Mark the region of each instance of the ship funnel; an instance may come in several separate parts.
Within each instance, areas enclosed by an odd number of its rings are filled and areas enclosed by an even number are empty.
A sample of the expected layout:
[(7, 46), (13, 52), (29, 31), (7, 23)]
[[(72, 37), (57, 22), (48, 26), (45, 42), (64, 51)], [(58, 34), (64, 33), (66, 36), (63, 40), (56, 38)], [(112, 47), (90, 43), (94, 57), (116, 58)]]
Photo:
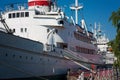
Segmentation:
[(35, 9), (41, 12), (49, 12), (50, 10), (51, 2), (52, 4), (51, 0), (28, 0), (28, 8), (31, 9)]

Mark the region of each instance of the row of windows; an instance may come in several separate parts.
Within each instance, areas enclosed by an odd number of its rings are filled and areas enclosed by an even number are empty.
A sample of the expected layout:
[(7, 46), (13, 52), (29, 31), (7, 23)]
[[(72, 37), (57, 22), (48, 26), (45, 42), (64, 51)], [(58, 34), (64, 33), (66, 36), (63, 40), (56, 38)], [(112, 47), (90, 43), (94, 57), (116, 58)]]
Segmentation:
[[(26, 32), (27, 32), (27, 28), (20, 28), (20, 32), (23, 32), (21, 33)], [(13, 29), (13, 32), (16, 32), (16, 29)]]
[(84, 48), (76, 46), (76, 51), (83, 53), (90, 54), (94, 54), (95, 52), (95, 50)]
[[(24, 56), (20, 56), (13, 54), (12, 56), (13, 58), (17, 57), (18, 58), (19, 56), (20, 59), (25, 58), (26, 60), (29, 59), (33, 60), (34, 59), (31, 55), (31, 57), (26, 56), (22, 57)], [(8, 57), (9, 56), (6, 52), (5, 56)], [(44, 58), (40, 58), (40, 61), (44, 60), (42, 59)], [(50, 60), (51, 59), (48, 59), (48, 63)], [(58, 62), (58, 60), (54, 61), (57, 62)]]
[(25, 17), (29, 17), (29, 12), (19, 12), (15, 13), (12, 13), (8, 14), (8, 18), (14, 18)]
[(91, 43), (91, 39), (90, 38), (83, 35), (77, 34), (79, 33), (74, 32), (74, 37), (78, 40), (80, 40), (84, 42)]
[[(23, 56), (18, 56), (14, 54), (12, 56), (13, 58), (18, 57), (21, 59), (23, 58)], [(33, 59), (33, 57), (29, 57), (32, 61)], [(7, 53), (5, 55), (6, 57), (9, 56)], [(25, 58), (28, 59), (28, 57), (27, 55)]]
[(27, 32), (27, 28), (21, 28), (21, 32)]

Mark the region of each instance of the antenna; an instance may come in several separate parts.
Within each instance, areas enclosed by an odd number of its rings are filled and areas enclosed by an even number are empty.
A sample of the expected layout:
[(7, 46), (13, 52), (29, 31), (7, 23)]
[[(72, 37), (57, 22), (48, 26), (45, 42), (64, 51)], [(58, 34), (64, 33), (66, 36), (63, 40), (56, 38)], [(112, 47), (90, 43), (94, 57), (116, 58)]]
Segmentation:
[(78, 0), (75, 0), (75, 5), (70, 7), (70, 9), (75, 10), (75, 21), (77, 25), (78, 23), (78, 10), (79, 10), (84, 7), (81, 5), (79, 7), (78, 2)]

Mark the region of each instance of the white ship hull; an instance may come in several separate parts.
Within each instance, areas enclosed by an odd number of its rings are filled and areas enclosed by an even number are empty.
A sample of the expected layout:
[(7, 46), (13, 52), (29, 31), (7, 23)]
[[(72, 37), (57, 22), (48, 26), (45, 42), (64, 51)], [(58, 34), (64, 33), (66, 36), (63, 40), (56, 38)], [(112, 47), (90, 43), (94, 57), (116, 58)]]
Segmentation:
[[(77, 70), (81, 67), (91, 71), (90, 66), (88, 63), (103, 64), (102, 59), (99, 55), (95, 54), (97, 53), (97, 47), (92, 43), (96, 41), (94, 37), (93, 33), (87, 30), (86, 25), (84, 19), (81, 20), (81, 26), (75, 23), (73, 19), (68, 18), (62, 10), (57, 7), (56, 2), (57, 1), (51, 0), (28, 0), (28, 7), (29, 8), (25, 9), (25, 6), (12, 5), (13, 6), (12, 10), (10, 5), (7, 12), (6, 10), (5, 12), (0, 14), (0, 31), (4, 31), (0, 33), (0, 79), (4, 79), (23, 78), (33, 77), (48, 76), (52, 76), (66, 74), (68, 69)], [(17, 6), (18, 6), (18, 10), (15, 10)], [(84, 66), (83, 63), (80, 62), (84, 62)]]
[[(35, 42), (18, 37), (1, 32), (0, 33), (0, 38), (1, 36), (0, 43), (0, 79), (20, 78), (34, 77), (45, 76), (50, 76), (57, 75), (66, 74), (68, 69), (72, 69), (74, 70), (79, 68), (80, 66), (62, 57), (57, 57), (50, 55), (46, 54), (48, 53), (42, 52), (43, 51), (38, 52), (37, 53), (37, 48), (41, 48), (40, 50), (42, 50), (42, 48), (41, 43)], [(30, 45), (38, 46), (37, 47), (36, 49), (35, 47), (33, 51), (32, 49), (34, 48), (31, 46)], [(27, 46), (28, 44), (29, 44), (29, 46)], [(25, 48), (28, 47), (30, 48)], [(32, 43), (30, 44), (28, 43)]]

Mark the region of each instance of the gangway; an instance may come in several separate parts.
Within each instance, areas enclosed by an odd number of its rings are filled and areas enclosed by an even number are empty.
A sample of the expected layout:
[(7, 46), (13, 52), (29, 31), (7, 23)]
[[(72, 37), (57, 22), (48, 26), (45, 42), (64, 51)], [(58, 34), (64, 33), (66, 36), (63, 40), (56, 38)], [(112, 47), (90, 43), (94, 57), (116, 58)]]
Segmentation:
[[(73, 74), (69, 73), (68, 76), (72, 76), (72, 79), (70, 78), (67, 79), (69, 80), (114, 80), (114, 75), (113, 74), (114, 72), (112, 68), (108, 69), (110, 68), (106, 69), (100, 69), (102, 70), (98, 69), (94, 69), (94, 70), (84, 65), (85, 63), (92, 64), (94, 64), (88, 61), (90, 60), (86, 58), (81, 56), (78, 56), (76, 53), (69, 50), (64, 50), (63, 54), (64, 56), (64, 58), (68, 59), (72, 62), (73, 62), (83, 68), (87, 70), (88, 71), (82, 71), (82, 69), (79, 73), (77, 72), (76, 71), (75, 76), (73, 72), (71, 73)], [(78, 76), (77, 77), (77, 78), (74, 77)], [(79, 58), (82, 57), (81, 59)]]
[[(68, 59), (72, 62), (73, 62), (83, 68), (90, 71), (90, 72), (95, 73), (95, 71), (94, 71), (90, 68), (86, 66), (82, 63), (80, 62), (88, 62), (88, 60), (84, 58), (82, 58), (82, 57), (83, 56), (80, 57), (71, 53), (70, 51), (66, 50), (63, 51), (64, 58)], [(83, 59), (82, 61), (81, 58)]]

